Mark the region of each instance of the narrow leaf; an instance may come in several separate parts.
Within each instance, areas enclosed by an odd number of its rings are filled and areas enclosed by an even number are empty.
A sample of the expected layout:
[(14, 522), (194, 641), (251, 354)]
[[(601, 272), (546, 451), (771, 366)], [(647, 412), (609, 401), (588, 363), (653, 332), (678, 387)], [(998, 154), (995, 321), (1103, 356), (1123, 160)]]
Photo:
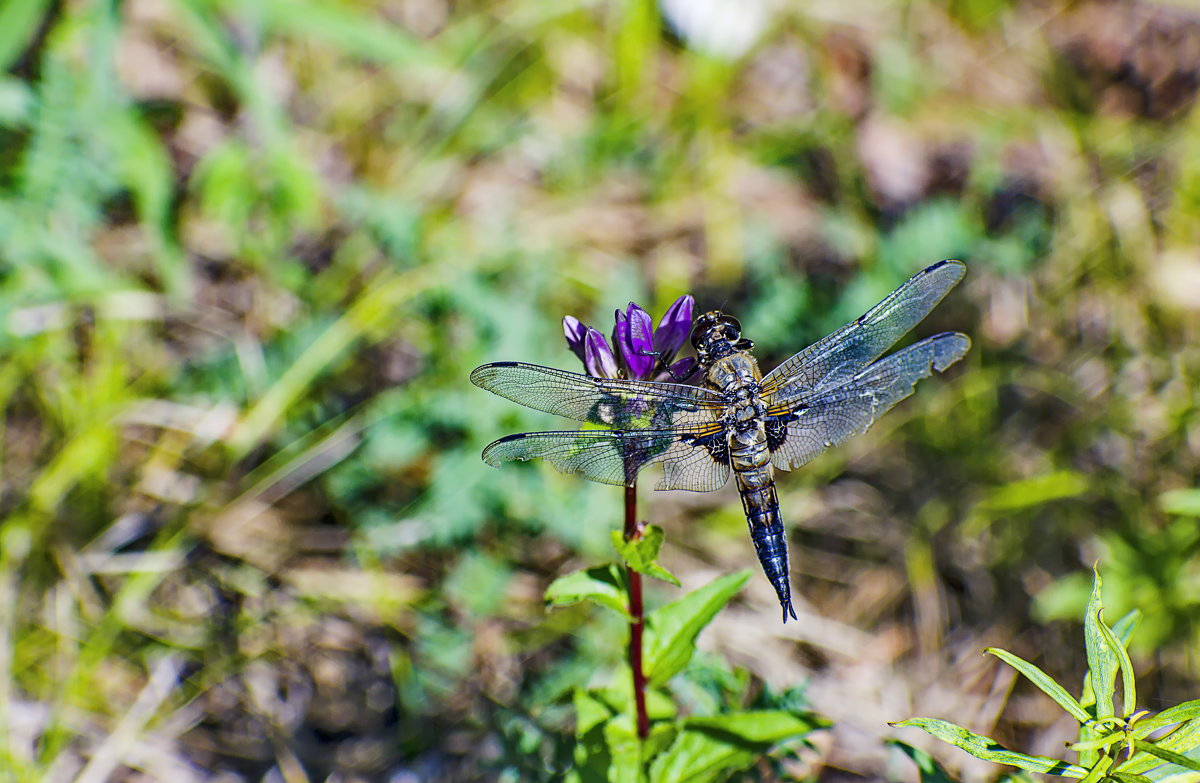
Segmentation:
[(1200, 773), (1183, 770), (1165, 764), (1145, 775), (1133, 776), (1152, 783), (1200, 783)]
[(1122, 732), (1117, 731), (1092, 739), (1069, 744), (1066, 746), (1071, 750), (1080, 753), (1087, 751), (1093, 751), (1108, 747), (1114, 744), (1123, 742), (1126, 738)]
[[(1185, 754), (1192, 754), (1200, 745), (1200, 719), (1192, 719), (1177, 727), (1169, 734), (1156, 740), (1154, 744), (1158, 748)], [(1131, 757), (1117, 766), (1117, 770), (1134, 774), (1142, 773), (1162, 764), (1161, 759), (1143, 750), (1136, 753)]]
[(1200, 772), (1200, 761), (1196, 760), (1155, 744), (1141, 740), (1135, 740), (1134, 744), (1137, 751), (1145, 752), (1164, 760), (1191, 770)]
[(1142, 740), (1152, 732), (1175, 723), (1179, 723), (1200, 717), (1200, 698), (1176, 705), (1138, 723), (1133, 736)]
[(544, 598), (551, 606), (564, 606), (588, 600), (615, 610), (625, 618), (629, 618), (627, 597), (616, 566), (610, 564), (572, 573), (558, 578), (548, 586)]
[(1124, 646), (1128, 647), (1132, 634), (1142, 617), (1142, 613), (1137, 609), (1132, 609), (1123, 616), (1112, 625), (1112, 629), (1114, 633), (1121, 641)]
[(1119, 772), (1115, 772), (1109, 771), (1109, 777), (1114, 778), (1122, 783), (1154, 783), (1151, 779), (1145, 776)]
[(1113, 697), (1117, 667), (1116, 657), (1109, 648), (1099, 627), (1102, 623), (1101, 578), (1098, 571), (1094, 566), (1094, 576), (1093, 587), (1085, 608), (1084, 624), (1085, 646), (1089, 669), (1090, 681), (1095, 701), (1095, 718), (1100, 719), (1114, 716)]
[(1124, 644), (1103, 621), (1102, 617), (1098, 617), (1097, 628), (1101, 634), (1105, 643), (1115, 659), (1122, 676), (1122, 717), (1127, 718), (1132, 715), (1136, 707), (1136, 687), (1133, 667)]
[(973, 733), (967, 729), (939, 719), (919, 717), (889, 724), (898, 728), (910, 726), (920, 728), (937, 738), (950, 743), (981, 759), (1014, 766), (1033, 772), (1046, 773), (1075, 778), (1085, 778), (1089, 771), (1082, 767), (1063, 761), (1040, 756), (1034, 756), (1009, 750), (990, 738)]
[(645, 658), (648, 681), (651, 686), (662, 685), (686, 666), (695, 650), (695, 641), (700, 632), (723, 606), (733, 597), (750, 576), (750, 571), (743, 570), (717, 579), (705, 586), (649, 614), (646, 620)]
[(1106, 776), (1106, 775), (1113, 762), (1112, 756), (1101, 756), (1095, 764), (1091, 768), (1083, 779), (1083, 783), (1096, 783)]
[(1092, 718), (1083, 707), (1060, 685), (1036, 666), (1013, 654), (999, 648), (987, 648), (983, 652), (996, 656), (1010, 665), (1026, 677), (1080, 722), (1087, 722)]

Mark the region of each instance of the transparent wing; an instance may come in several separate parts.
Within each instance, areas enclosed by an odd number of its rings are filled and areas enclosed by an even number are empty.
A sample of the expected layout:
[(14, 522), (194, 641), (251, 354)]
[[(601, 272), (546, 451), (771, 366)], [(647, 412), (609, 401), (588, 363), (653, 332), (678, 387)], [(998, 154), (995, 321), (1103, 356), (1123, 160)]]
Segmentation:
[(475, 385), (528, 407), (573, 419), (625, 430), (648, 430), (675, 426), (708, 424), (715, 421), (724, 404), (721, 396), (707, 389), (679, 384), (640, 382), (600, 378), (519, 362), (498, 362), (480, 366), (471, 373), (471, 380)]
[(776, 367), (762, 380), (763, 395), (769, 404), (783, 404), (794, 398), (810, 397), (815, 394), (841, 385), (878, 358), (900, 338), (922, 320), (963, 277), (966, 267), (958, 260), (945, 260), (922, 270), (859, 318), (820, 340)]
[(965, 355), (970, 346), (970, 338), (960, 333), (944, 333), (921, 341), (872, 364), (838, 388), (827, 390), (797, 404), (772, 406), (767, 412), (766, 431), (773, 466), (783, 470), (797, 469), (828, 448), (838, 445), (867, 430), (874, 421), (901, 400), (912, 394), (918, 380), (931, 376), (934, 371), (942, 371)]
[(724, 431), (718, 426), (694, 428), (690, 431), (668, 430), (644, 430), (630, 431), (586, 430), (567, 432), (540, 432), (511, 435), (491, 443), (483, 452), (483, 461), (497, 468), (504, 462), (543, 458), (564, 473), (578, 473), (593, 481), (624, 486), (631, 484), (639, 472), (651, 464), (662, 463), (664, 474), (655, 489), (715, 490), (725, 484), (730, 471), (727, 441)]

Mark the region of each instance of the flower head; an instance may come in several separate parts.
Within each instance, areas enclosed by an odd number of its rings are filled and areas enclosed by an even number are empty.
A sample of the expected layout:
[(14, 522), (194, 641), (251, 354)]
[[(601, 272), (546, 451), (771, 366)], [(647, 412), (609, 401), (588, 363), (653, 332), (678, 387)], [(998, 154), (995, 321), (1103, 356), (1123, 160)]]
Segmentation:
[(564, 333), (569, 347), (582, 361), (588, 374), (597, 377), (643, 380), (670, 381), (686, 377), (694, 371), (696, 360), (690, 356), (671, 364), (676, 352), (685, 344), (691, 329), (694, 298), (687, 294), (677, 299), (667, 310), (655, 330), (649, 315), (637, 303), (630, 302), (626, 310), (616, 310), (612, 341), (615, 351), (600, 332), (586, 326), (573, 316), (563, 318)]

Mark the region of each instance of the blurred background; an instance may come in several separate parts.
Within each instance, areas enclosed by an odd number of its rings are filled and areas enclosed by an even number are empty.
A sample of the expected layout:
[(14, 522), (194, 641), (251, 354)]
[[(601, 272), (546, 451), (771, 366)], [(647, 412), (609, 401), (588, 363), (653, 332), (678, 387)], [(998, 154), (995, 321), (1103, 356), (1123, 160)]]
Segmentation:
[[(886, 750), (887, 721), (925, 714), (955, 721), (1028, 752), (1058, 755), (1074, 730), (1050, 701), (979, 650), (1001, 644), (1077, 689), (1085, 667), (1078, 617), (1098, 559), (1111, 621), (1136, 605), (1146, 616), (1132, 643), (1146, 709), (1197, 697), (1200, 591), (1200, 342), (1200, 13), (1189, 4), (1047, 0), (555, 0), (5, 0), (0, 5), (0, 482), (0, 766), (12, 780), (332, 781), (549, 780), (571, 726), (571, 689), (601, 680), (622, 657), (623, 625), (588, 606), (545, 611), (541, 593), (554, 576), (613, 559), (608, 532), (620, 525), (621, 491), (530, 464), (488, 469), (479, 449), (504, 433), (564, 425), (471, 386), (469, 370), (487, 360), (522, 360), (579, 370), (560, 333), (565, 313), (609, 332), (613, 310), (635, 299), (656, 317), (681, 293), (740, 316), (766, 369), (860, 313), (919, 269), (947, 256), (965, 259), (969, 276), (915, 333), (962, 330), (975, 341), (967, 360), (921, 387), (865, 435), (778, 480), (801, 622), (781, 625), (774, 594), (758, 570), (736, 493), (641, 492), (641, 516), (667, 529), (663, 561), (690, 589), (738, 568), (755, 569), (742, 595), (704, 634), (696, 667), (747, 693), (801, 687), (811, 708), (830, 719), (806, 776), (914, 781), (916, 768)], [(1000, 771), (947, 747), (932, 750), (964, 780), (992, 780)], [(680, 595), (656, 582), (651, 607)]]

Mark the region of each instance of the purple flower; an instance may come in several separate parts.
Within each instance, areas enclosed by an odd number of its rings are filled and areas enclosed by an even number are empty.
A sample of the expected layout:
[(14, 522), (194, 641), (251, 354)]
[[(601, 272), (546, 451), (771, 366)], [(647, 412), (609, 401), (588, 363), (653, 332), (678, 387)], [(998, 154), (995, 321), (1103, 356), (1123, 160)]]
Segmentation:
[(671, 364), (675, 354), (686, 342), (691, 330), (694, 301), (692, 296), (686, 295), (677, 299), (668, 309), (654, 330), (649, 314), (637, 304), (630, 302), (625, 311), (616, 310), (612, 341), (615, 352), (599, 331), (587, 327), (572, 315), (563, 318), (564, 333), (569, 347), (582, 361), (588, 374), (592, 376), (636, 380), (672, 381), (688, 377), (695, 369), (696, 359), (688, 357)]
[(585, 325), (573, 316), (568, 315), (564, 317), (563, 321), (564, 333), (569, 347), (581, 361), (585, 361), (585, 339), (587, 335), (588, 329)]
[(596, 377), (619, 378), (619, 370), (617, 361), (604, 336), (594, 329), (588, 328), (585, 340), (585, 352), (584, 363), (589, 375)]

